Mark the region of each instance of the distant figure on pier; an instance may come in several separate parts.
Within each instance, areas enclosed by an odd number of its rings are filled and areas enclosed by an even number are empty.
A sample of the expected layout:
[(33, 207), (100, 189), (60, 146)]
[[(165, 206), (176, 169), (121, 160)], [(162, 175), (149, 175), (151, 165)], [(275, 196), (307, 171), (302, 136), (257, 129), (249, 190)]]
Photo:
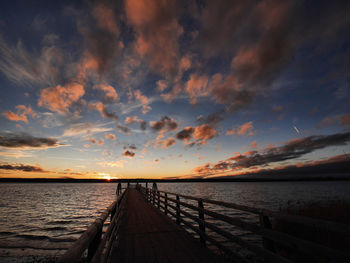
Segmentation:
[(120, 194), (122, 189), (121, 184), (119, 181), (116, 192), (116, 194), (118, 197), (119, 195)]
[(153, 182), (152, 188), (153, 190), (157, 190), (157, 186), (156, 182)]

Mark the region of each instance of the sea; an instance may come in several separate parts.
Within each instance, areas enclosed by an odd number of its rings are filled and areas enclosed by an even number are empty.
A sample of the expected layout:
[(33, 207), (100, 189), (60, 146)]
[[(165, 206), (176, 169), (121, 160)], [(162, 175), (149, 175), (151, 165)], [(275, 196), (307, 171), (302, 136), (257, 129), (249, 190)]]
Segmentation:
[[(54, 262), (86, 229), (116, 198), (116, 183), (0, 183), (0, 262)], [(310, 182), (229, 182), (177, 183), (158, 183), (158, 189), (165, 191), (243, 205), (278, 211), (290, 206), (300, 206), (312, 202), (325, 202), (350, 201), (350, 181), (314, 181)], [(213, 205), (207, 208), (229, 215), (243, 217), (250, 221), (249, 215), (237, 212), (233, 213), (227, 210), (218, 208)]]

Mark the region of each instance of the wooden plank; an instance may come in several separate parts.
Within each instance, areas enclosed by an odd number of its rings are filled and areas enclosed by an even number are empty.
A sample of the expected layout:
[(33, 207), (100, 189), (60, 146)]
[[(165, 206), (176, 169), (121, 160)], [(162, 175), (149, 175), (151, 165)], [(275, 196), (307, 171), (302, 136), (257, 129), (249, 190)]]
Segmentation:
[(199, 242), (195, 240), (187, 233), (173, 222), (156, 208), (146, 201), (140, 193), (131, 188), (126, 198), (125, 211), (119, 233), (119, 245), (112, 247), (110, 262), (188, 262), (192, 263), (201, 262), (225, 262), (221, 258), (211, 252)]

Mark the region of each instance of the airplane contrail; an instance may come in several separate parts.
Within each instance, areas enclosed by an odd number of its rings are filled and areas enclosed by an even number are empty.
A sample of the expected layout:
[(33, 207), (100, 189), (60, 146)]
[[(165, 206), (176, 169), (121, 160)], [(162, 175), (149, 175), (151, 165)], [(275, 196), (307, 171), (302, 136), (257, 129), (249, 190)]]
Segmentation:
[(293, 126), (293, 127), (298, 134), (300, 134), (300, 132), (296, 126)]

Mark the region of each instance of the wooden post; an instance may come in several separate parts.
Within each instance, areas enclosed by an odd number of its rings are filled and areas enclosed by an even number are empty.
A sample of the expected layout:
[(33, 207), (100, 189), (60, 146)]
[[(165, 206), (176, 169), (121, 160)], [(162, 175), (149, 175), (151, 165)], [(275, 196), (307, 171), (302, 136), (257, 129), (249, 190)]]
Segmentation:
[(157, 191), (157, 195), (158, 201), (157, 199), (158, 203), (158, 207), (160, 210), (160, 193), (161, 192)]
[[(271, 229), (272, 229), (272, 225), (270, 221), (268, 216), (263, 215), (263, 211), (261, 211), (259, 215), (260, 222), (260, 226), (264, 228)], [(274, 252), (276, 252), (274, 246), (274, 242), (271, 240), (263, 237), (263, 247), (268, 250)]]
[[(201, 221), (202, 219), (202, 222), (199, 222), (199, 228), (204, 234), (205, 232), (205, 227), (204, 218), (204, 214), (202, 209), (204, 209), (203, 202), (201, 199), (199, 200), (198, 201), (198, 208), (199, 208), (198, 212), (198, 216)], [(204, 237), (200, 236), (200, 241), (205, 244), (206, 241)]]
[(179, 197), (180, 196), (176, 195), (176, 209), (177, 207), (176, 212), (176, 222), (179, 226), (181, 222), (180, 219), (180, 205), (179, 201), (180, 203)]
[(165, 214), (166, 216), (168, 212), (168, 197), (166, 192), (165, 195), (165, 212), (164, 210)]
[(88, 248), (88, 262), (90, 262), (98, 248), (100, 243), (102, 234), (102, 230), (103, 224), (101, 224), (101, 226), (98, 230), (94, 238), (91, 242)]
[(152, 195), (153, 200), (152, 198), (153, 203), (152, 201), (153, 205), (155, 205), (155, 189), (152, 189), (153, 194), (152, 192), (153, 197)]

